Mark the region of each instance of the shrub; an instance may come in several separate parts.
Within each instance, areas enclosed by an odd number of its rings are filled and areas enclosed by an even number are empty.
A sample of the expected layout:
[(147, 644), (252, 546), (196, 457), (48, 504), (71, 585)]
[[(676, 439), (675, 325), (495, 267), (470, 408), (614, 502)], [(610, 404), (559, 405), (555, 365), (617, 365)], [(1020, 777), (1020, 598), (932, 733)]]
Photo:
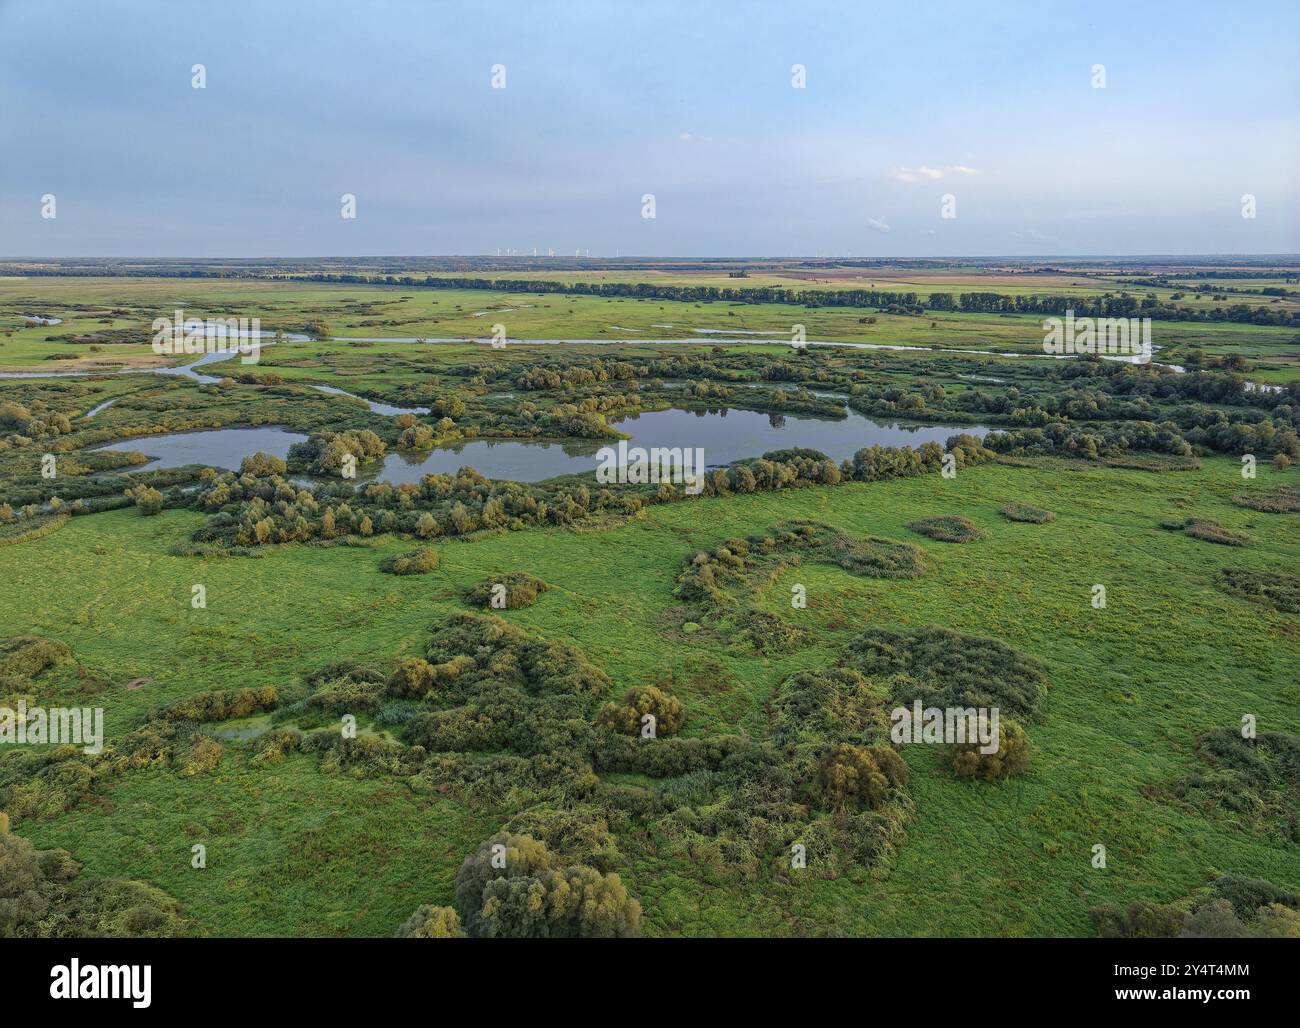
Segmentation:
[(1048, 687), (1044, 667), (1039, 661), (995, 639), (967, 635), (934, 625), (905, 630), (869, 629), (850, 642), (843, 661), (871, 679), (890, 680), (894, 701), (908, 706), (919, 697), (925, 706), (998, 708), (1003, 717), (1029, 719), (1035, 713)]
[(575, 866), (527, 877), (496, 878), (484, 888), (482, 905), (476, 920), (478, 936), (486, 938), (625, 938), (638, 936), (641, 913), (640, 904), (629, 896), (618, 875), (613, 873), (603, 874), (590, 867)]
[(750, 646), (758, 653), (786, 653), (805, 644), (807, 633), (778, 614), (753, 608), (738, 612), (732, 619), (736, 639)]
[(399, 575), (427, 574), (438, 566), (440, 558), (438, 552), (431, 547), (420, 547), (414, 550), (388, 557), (381, 562), (380, 567), (383, 572)]
[(421, 658), (409, 658), (403, 661), (388, 679), (387, 690), (390, 695), (400, 697), (424, 697), (431, 693), (441, 684), (449, 682), (475, 666), (474, 659), (467, 655), (457, 655), (449, 660), (435, 665)]
[(241, 460), (240, 475), (248, 475), (259, 478), (277, 476), (283, 476), (287, 470), (287, 465), (285, 461), (273, 455), (259, 451)]
[(186, 776), (191, 776), (213, 770), (219, 765), (223, 754), (222, 745), (216, 740), (207, 736), (201, 736), (194, 745), (181, 773)]
[(1259, 603), (1274, 607), (1278, 610), (1293, 613), (1300, 612), (1300, 576), (1279, 572), (1267, 572), (1228, 567), (1221, 570), (1215, 581), (1220, 589), (1233, 595)]
[(161, 708), (154, 713), (154, 717), (164, 721), (191, 721), (203, 723), (239, 719), (274, 707), (278, 701), (278, 693), (274, 687), (261, 687), (218, 692), (201, 693)]
[(978, 742), (955, 743), (942, 748), (941, 761), (956, 778), (979, 778), (991, 781), (1001, 780), (1011, 775), (1020, 773), (1027, 769), (1030, 759), (1029, 737), (1022, 727), (1013, 720), (1001, 719), (999, 725), (998, 749), (991, 753), (983, 753)]
[(642, 718), (648, 715), (653, 716), (656, 736), (675, 734), (680, 728), (685, 718), (685, 708), (679, 700), (652, 685), (631, 688), (626, 694), (621, 704), (608, 703), (597, 713), (596, 724), (627, 735), (639, 735), (642, 731)]
[(177, 937), (186, 933), (178, 902), (160, 890), (139, 881), (83, 876), (80, 867), (65, 850), (36, 850), (29, 841), (8, 831), (7, 819), (0, 815), (0, 938)]
[(1192, 518), (1184, 520), (1170, 520), (1161, 523), (1160, 527), (1166, 530), (1183, 532), (1190, 537), (1222, 545), (1243, 546), (1251, 542), (1249, 537), (1228, 531), (1213, 520)]
[(1180, 936), (1186, 938), (1237, 938), (1246, 934), (1245, 927), (1236, 915), (1230, 902), (1222, 899), (1217, 899), (1204, 904), (1187, 917)]
[[(467, 604), (474, 607), (498, 609), (517, 609), (531, 606), (541, 593), (552, 588), (548, 583), (526, 572), (512, 572), (492, 576), (467, 590), (464, 595)], [(504, 587), (504, 607), (493, 602), (501, 593), (497, 586)]]
[(1021, 522), (1037, 524), (1042, 524), (1054, 520), (1056, 516), (1054, 512), (1017, 502), (1010, 502), (1001, 509), (1001, 513), (1009, 520), (1016, 522)]
[[(1300, 745), (1300, 736), (1279, 732), (1261, 732), (1253, 739), (1244, 739), (1239, 728), (1226, 727), (1208, 731), (1197, 739), (1196, 752), (1207, 767), (1172, 784), (1171, 791), (1174, 796), (1208, 812), (1228, 815), (1238, 822), (1278, 836), (1290, 843), (1300, 842)], [(1278, 896), (1264, 897), (1270, 902)]]
[(1234, 496), (1232, 501), (1239, 506), (1267, 513), (1300, 513), (1300, 488), (1283, 486), (1262, 494), (1250, 494)]
[(37, 637), (13, 637), (0, 641), (0, 677), (33, 678), (48, 669), (70, 662), (73, 657), (71, 648), (61, 642)]
[(144, 516), (150, 516), (160, 514), (164, 501), (164, 496), (159, 490), (140, 484), (129, 488), (124, 491), (125, 495), (132, 500)]
[(605, 874), (583, 865), (556, 868), (545, 845), (529, 836), (501, 833), (481, 845), (466, 859), (456, 877), (456, 903), (464, 917), (469, 934), (476, 937), (602, 937), (631, 937), (639, 934), (640, 904), (630, 897), (616, 874)]
[(890, 723), (887, 710), (889, 695), (887, 687), (871, 681), (859, 672), (845, 668), (825, 668), (814, 671), (798, 671), (781, 682), (772, 703), (774, 719), (773, 742), (778, 747), (820, 751), (828, 743), (872, 741), (883, 742), (889, 738)]
[(957, 543), (971, 542), (985, 537), (987, 533), (982, 531), (966, 518), (957, 514), (917, 519), (908, 525), (911, 530), (938, 541)]
[(461, 925), (459, 916), (453, 908), (445, 906), (433, 906), (425, 904), (419, 907), (414, 913), (399, 929), (395, 936), (399, 938), (465, 938), (466, 934)]
[(839, 744), (825, 753), (819, 762), (816, 771), (816, 791), (823, 802), (829, 809), (840, 811), (847, 805), (879, 810), (889, 798), (890, 788), (902, 788), (906, 783), (905, 765), (895, 752), (885, 747), (866, 747), (849, 744)]
[(1214, 888), (1216, 896), (1229, 901), (1239, 916), (1246, 917), (1263, 907), (1279, 905), (1293, 909), (1300, 909), (1300, 892), (1280, 887), (1267, 880), (1227, 874), (1215, 879)]
[(1176, 907), (1139, 900), (1130, 904), (1126, 909), (1113, 905), (1107, 905), (1089, 910), (1089, 917), (1099, 938), (1175, 938), (1182, 932), (1186, 914)]

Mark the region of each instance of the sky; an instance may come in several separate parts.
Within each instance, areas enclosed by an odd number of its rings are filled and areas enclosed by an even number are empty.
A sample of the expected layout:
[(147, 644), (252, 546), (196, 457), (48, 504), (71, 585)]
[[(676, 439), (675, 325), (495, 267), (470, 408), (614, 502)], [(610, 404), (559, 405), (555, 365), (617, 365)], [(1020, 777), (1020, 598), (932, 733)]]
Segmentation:
[[(1296, 254), (1300, 247), (1300, 3), (1013, 2), (884, 4), (803, 0), (572, 0), (336, 3), (331, 0), (0, 0), (0, 257), (282, 257), (537, 253), (673, 257), (901, 257), (1004, 255)], [(355, 218), (342, 218), (343, 194), (355, 196)], [(1255, 218), (1242, 217), (1244, 195), (1254, 196)], [(204, 65), (205, 88), (194, 88), (194, 64)], [(504, 66), (504, 88), (493, 88), (493, 66)]]

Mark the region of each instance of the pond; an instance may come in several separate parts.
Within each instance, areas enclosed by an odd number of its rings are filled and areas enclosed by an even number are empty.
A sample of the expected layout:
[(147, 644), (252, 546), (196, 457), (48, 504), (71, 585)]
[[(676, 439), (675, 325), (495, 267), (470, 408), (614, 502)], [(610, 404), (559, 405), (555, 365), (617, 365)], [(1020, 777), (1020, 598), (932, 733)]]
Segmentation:
[[(717, 467), (774, 450), (798, 447), (817, 449), (838, 461), (850, 458), (858, 449), (872, 445), (920, 447), (924, 442), (944, 443), (950, 436), (964, 432), (981, 437), (988, 431), (987, 427), (877, 422), (854, 412), (839, 421), (723, 408), (691, 411), (674, 409), (644, 413), (615, 422), (615, 427), (631, 436), (628, 446), (703, 448), (706, 466)], [(488, 477), (531, 483), (560, 475), (595, 472), (597, 451), (610, 443), (597, 440), (533, 441), (480, 439), (423, 452), (390, 451), (382, 461), (360, 469), (357, 482), (418, 483), (425, 474), (454, 472), (469, 465)], [(237, 470), (243, 458), (259, 451), (286, 458), (290, 446), (308, 438), (278, 425), (162, 434), (113, 443), (96, 449), (143, 453), (156, 459), (129, 471), (154, 470), (194, 464)]]
[[(717, 467), (774, 450), (801, 447), (816, 449), (837, 461), (851, 458), (858, 449), (876, 444), (887, 447), (920, 446), (928, 441), (942, 444), (952, 436), (963, 432), (983, 438), (988, 427), (878, 422), (852, 411), (841, 421), (722, 408), (690, 411), (675, 409), (642, 413), (612, 423), (617, 429), (630, 435), (629, 447), (702, 447), (706, 466)], [(488, 477), (525, 482), (539, 481), (560, 475), (593, 472), (597, 463), (595, 453), (608, 442), (593, 440), (549, 442), (475, 440), (425, 453), (389, 452), (382, 465), (360, 475), (363, 480), (387, 481), (393, 484), (415, 483), (428, 473), (453, 473), (463, 466), (471, 466)]]
[(143, 436), (90, 449), (142, 453), (155, 459), (148, 463), (121, 470), (135, 471), (156, 470), (196, 464), (237, 471), (243, 458), (260, 451), (285, 459), (292, 444), (306, 441), (306, 435), (288, 430), (281, 426), (262, 426), (251, 428), (228, 428)]

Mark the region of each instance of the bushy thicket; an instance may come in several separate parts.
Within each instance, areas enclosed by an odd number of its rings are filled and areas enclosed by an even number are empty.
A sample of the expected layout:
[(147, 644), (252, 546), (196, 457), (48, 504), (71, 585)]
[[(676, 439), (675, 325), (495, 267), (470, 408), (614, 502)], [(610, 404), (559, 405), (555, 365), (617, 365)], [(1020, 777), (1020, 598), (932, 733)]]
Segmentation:
[(165, 498), (163, 493), (153, 487), (140, 483), (127, 488), (124, 492), (124, 496), (133, 502), (143, 515), (150, 516), (159, 514), (162, 510)]
[(618, 875), (580, 865), (559, 867), (544, 844), (528, 836), (502, 833), (480, 845), (462, 864), (455, 882), (456, 905), (463, 914), (466, 929), (471, 936), (489, 938), (624, 938), (639, 935), (641, 904), (629, 896)]
[(1107, 905), (1091, 909), (1089, 915), (1098, 936), (1108, 938), (1300, 938), (1300, 893), (1276, 885), (1266, 880), (1224, 874), (1216, 879), (1211, 887), (1178, 904), (1159, 904), (1144, 900), (1135, 901), (1126, 907)]
[(438, 553), (433, 547), (419, 547), (419, 548), (385, 558), (380, 564), (380, 569), (385, 572), (397, 575), (427, 574), (437, 568), (440, 559)]
[(675, 596), (696, 608), (691, 617), (702, 620), (717, 619), (717, 627), (738, 643), (761, 652), (784, 652), (802, 645), (806, 635), (798, 628), (773, 612), (763, 611), (752, 604), (752, 597), (786, 568), (806, 561), (830, 564), (869, 578), (917, 578), (930, 568), (921, 547), (868, 536), (856, 538), (819, 522), (797, 520), (779, 524), (764, 534), (725, 540), (709, 551), (701, 551), (688, 560), (678, 578)]
[(1245, 568), (1228, 567), (1220, 570), (1215, 580), (1218, 587), (1227, 593), (1290, 613), (1300, 612), (1300, 576), (1285, 572), (1261, 571)]
[(278, 693), (275, 687), (264, 687), (199, 693), (155, 710), (152, 716), (157, 719), (171, 721), (216, 722), (242, 718), (273, 708), (278, 701)]
[[(542, 593), (552, 588), (550, 584), (527, 572), (510, 572), (490, 576), (481, 582), (467, 589), (464, 594), (465, 603), (473, 608), (504, 609), (517, 609), (531, 606)], [(494, 600), (500, 591), (498, 587), (504, 588), (504, 603), (502, 608), (494, 608)]]
[(396, 934), (398, 938), (465, 938), (466, 934), (461, 925), (460, 919), (455, 909), (445, 906), (433, 906), (425, 904), (419, 907), (399, 929)]
[(178, 901), (155, 887), (139, 881), (82, 875), (80, 866), (65, 849), (37, 850), (29, 841), (10, 832), (7, 816), (0, 812), (0, 938), (106, 938), (173, 937), (185, 935), (186, 927)]
[[(306, 463), (314, 473), (322, 475), (340, 475), (349, 456), (355, 459), (355, 467), (383, 456), (386, 451), (386, 444), (375, 432), (367, 430), (339, 432), (327, 431), (313, 434), (304, 442), (294, 444), (289, 451), (289, 461)], [(282, 468), (275, 474), (284, 474)]]
[(1017, 722), (1008, 718), (999, 718), (998, 748), (990, 753), (984, 753), (979, 742), (954, 743), (943, 747), (940, 759), (949, 772), (956, 778), (977, 778), (989, 781), (998, 781), (1027, 770), (1030, 762), (1030, 745), (1027, 733)]
[(685, 719), (685, 708), (677, 698), (652, 685), (644, 685), (629, 689), (621, 703), (608, 703), (597, 713), (596, 724), (626, 735), (641, 735), (643, 730), (643, 719), (648, 715), (653, 718), (654, 732), (656, 736), (672, 735), (679, 731)]
[(900, 789), (906, 786), (908, 779), (907, 767), (896, 751), (887, 747), (865, 747), (841, 742), (822, 755), (817, 765), (816, 792), (827, 809), (842, 811), (847, 804), (878, 811), (889, 800), (891, 788)]
[(51, 669), (72, 662), (73, 656), (70, 647), (58, 641), (34, 636), (19, 636), (0, 640), (0, 691), (8, 686), (29, 685), (28, 681)]
[(738, 586), (749, 593), (772, 578), (783, 568), (803, 560), (834, 565), (864, 577), (885, 578), (915, 578), (925, 573), (929, 566), (922, 550), (914, 545), (871, 537), (854, 538), (830, 526), (812, 521), (795, 520), (776, 525), (765, 534), (723, 541), (712, 550), (700, 552), (690, 559), (679, 576), (675, 596), (690, 603), (705, 601), (717, 607), (737, 602), (725, 589)]
[(1198, 518), (1174, 519), (1160, 523), (1163, 529), (1171, 531), (1180, 531), (1189, 537), (1213, 543), (1238, 547), (1247, 545), (1252, 541), (1248, 536), (1226, 530), (1214, 520)]
[(909, 629), (870, 629), (849, 642), (843, 663), (872, 679), (889, 683), (895, 702), (907, 706), (919, 697), (926, 707), (999, 708), (1000, 716), (1032, 721), (1049, 687), (1042, 662), (992, 638), (973, 636), (934, 626)]
[(1236, 505), (1266, 513), (1300, 513), (1300, 488), (1283, 486), (1264, 493), (1251, 493), (1234, 496), (1233, 501)]
[(1018, 502), (1010, 502), (1001, 509), (1001, 513), (1009, 520), (1019, 522), (1041, 524), (1054, 520), (1056, 516), (1054, 512)]
[(143, 725), (109, 741), (98, 754), (87, 754), (82, 747), (71, 745), (15, 752), (0, 760), (0, 807), (17, 819), (54, 817), (69, 810), (104, 786), (130, 771), (147, 768), (171, 768), (182, 774), (196, 774), (216, 767), (221, 755), (220, 744), (197, 733), (199, 724), (243, 717), (274, 707), (279, 698), (276, 688), (264, 687), (198, 694), (155, 710)]
[(909, 523), (909, 528), (917, 533), (942, 542), (958, 543), (973, 542), (988, 535), (963, 516), (953, 515), (920, 518)]
[(1173, 796), (1203, 812), (1227, 815), (1264, 833), (1277, 836), (1294, 845), (1300, 839), (1300, 736), (1281, 732), (1260, 732), (1254, 739), (1244, 738), (1239, 728), (1219, 728), (1206, 733), (1197, 740), (1196, 751), (1206, 768), (1173, 783), (1171, 790)]
[[(377, 532), (408, 534), (423, 538), (464, 535), (495, 529), (519, 530), (536, 525), (567, 525), (595, 517), (633, 514), (647, 505), (690, 499), (683, 486), (670, 484), (605, 486), (594, 490), (590, 483), (572, 478), (534, 485), (491, 481), (469, 467), (453, 475), (426, 475), (419, 484), (374, 483), (355, 490), (344, 482), (303, 488), (277, 475), (225, 474), (212, 476), (194, 502), (212, 515), (192, 540), (231, 548), (306, 541)], [(939, 470), (945, 451), (938, 443), (926, 443), (919, 450), (870, 447), (839, 465), (813, 450), (780, 451), (706, 474), (702, 495), (716, 496), (918, 475)], [(962, 435), (949, 440), (949, 451), (961, 466), (978, 464), (994, 456), (973, 437)], [(315, 449), (290, 457), (316, 462)]]

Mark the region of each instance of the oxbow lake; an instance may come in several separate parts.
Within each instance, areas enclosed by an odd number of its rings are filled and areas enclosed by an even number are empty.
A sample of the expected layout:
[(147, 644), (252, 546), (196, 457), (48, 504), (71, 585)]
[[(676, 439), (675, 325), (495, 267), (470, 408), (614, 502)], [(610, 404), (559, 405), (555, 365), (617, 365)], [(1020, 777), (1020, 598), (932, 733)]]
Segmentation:
[[(613, 423), (631, 436), (628, 447), (703, 448), (706, 466), (717, 467), (774, 450), (801, 447), (816, 449), (838, 461), (850, 458), (858, 449), (873, 445), (918, 447), (927, 442), (944, 443), (949, 437), (964, 432), (981, 438), (989, 429), (983, 426), (882, 423), (850, 411), (845, 419), (831, 420), (730, 409), (690, 410), (673, 409), (644, 413)], [(476, 440), (427, 452), (390, 452), (381, 462), (359, 469), (358, 481), (387, 481), (393, 484), (416, 483), (427, 473), (451, 473), (470, 465), (487, 477), (531, 483), (561, 475), (595, 472), (597, 451), (607, 443), (593, 440), (542, 442), (510, 440)], [(130, 470), (148, 470), (197, 464), (236, 470), (243, 458), (260, 450), (284, 458), (292, 444), (307, 437), (280, 427), (268, 426), (175, 433), (146, 437), (110, 444), (101, 449), (141, 452), (157, 459)]]

